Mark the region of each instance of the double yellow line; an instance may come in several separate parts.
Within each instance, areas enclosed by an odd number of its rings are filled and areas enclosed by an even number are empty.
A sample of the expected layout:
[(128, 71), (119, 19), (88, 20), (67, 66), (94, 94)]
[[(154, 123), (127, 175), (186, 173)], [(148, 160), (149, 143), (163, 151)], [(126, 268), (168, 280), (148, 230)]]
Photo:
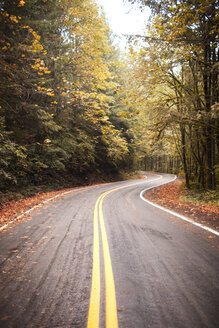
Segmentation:
[[(117, 308), (116, 301), (116, 297), (115, 286), (112, 267), (107, 235), (104, 222), (102, 206), (104, 198), (109, 194), (115, 191), (129, 187), (135, 185), (143, 183), (142, 181), (137, 183), (131, 184), (119, 187), (106, 192), (99, 196), (96, 202), (94, 212), (93, 225), (94, 229), (93, 236), (93, 259), (92, 278), (92, 282), (90, 300), (88, 319), (87, 328), (99, 328), (100, 297), (100, 255), (99, 257), (100, 248), (99, 223), (100, 227), (102, 241), (104, 264), (105, 285), (106, 315), (106, 328), (118, 328)], [(157, 175), (159, 180), (162, 176)]]
[(99, 230), (98, 223), (100, 223), (101, 235), (102, 239), (103, 251), (104, 262), (105, 282), (105, 288), (106, 310), (106, 328), (117, 328), (118, 326), (117, 312), (116, 299), (115, 287), (112, 267), (107, 236), (103, 217), (102, 204), (105, 197), (110, 193), (121, 188), (117, 188), (104, 193), (98, 198), (98, 199), (95, 205), (94, 214), (94, 223), (93, 221), (94, 229), (93, 254), (93, 262), (92, 283), (89, 309), (88, 320), (87, 328), (99, 328), (99, 320), (100, 298), (100, 269), (99, 246)]

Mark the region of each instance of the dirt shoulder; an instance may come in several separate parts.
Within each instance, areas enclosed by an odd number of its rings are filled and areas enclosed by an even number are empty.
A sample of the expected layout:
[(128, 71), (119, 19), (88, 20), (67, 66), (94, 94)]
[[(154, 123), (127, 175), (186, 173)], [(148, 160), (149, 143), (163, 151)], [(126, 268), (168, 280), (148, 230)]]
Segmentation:
[(201, 204), (197, 204), (185, 202), (180, 200), (180, 197), (184, 195), (184, 191), (182, 189), (182, 181), (178, 179), (172, 183), (155, 188), (149, 191), (145, 194), (145, 198), (168, 209), (172, 210), (178, 213), (190, 218), (199, 223), (207, 226), (215, 230), (219, 231), (219, 210), (216, 205)]
[(58, 196), (62, 197), (63, 194), (72, 190), (77, 189), (75, 188), (68, 188), (66, 189), (65, 189), (54, 191), (42, 193), (42, 192), (38, 193), (34, 196), (26, 198), (20, 200), (16, 200), (8, 201), (4, 202), (0, 208), (0, 228), (8, 224), (12, 221), (17, 222), (22, 221), (23, 217), (18, 218), (20, 216), (27, 211), (32, 208), (41, 204), (50, 199)]

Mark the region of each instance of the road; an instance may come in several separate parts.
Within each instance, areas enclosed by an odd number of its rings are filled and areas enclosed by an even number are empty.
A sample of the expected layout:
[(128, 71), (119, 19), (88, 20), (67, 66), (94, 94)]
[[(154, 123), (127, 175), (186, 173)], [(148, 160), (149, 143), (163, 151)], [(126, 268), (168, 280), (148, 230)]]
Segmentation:
[(174, 177), (166, 174), (152, 175), (148, 173), (146, 179), (114, 183), (82, 188), (57, 199), (33, 211), (30, 216), (18, 224), (11, 224), (6, 231), (0, 232), (0, 327), (49, 327), (65, 328), (72, 327), (141, 328), (145, 327), (162, 328), (193, 328), (210, 327), (215, 328), (219, 326), (219, 237), (148, 204), (139, 197), (140, 191), (170, 181)]

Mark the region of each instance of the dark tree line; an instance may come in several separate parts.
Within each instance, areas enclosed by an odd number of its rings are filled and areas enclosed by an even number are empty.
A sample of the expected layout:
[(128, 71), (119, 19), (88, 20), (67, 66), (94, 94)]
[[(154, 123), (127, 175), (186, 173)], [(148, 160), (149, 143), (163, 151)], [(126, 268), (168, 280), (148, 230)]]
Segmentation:
[(117, 114), (112, 111), (118, 86), (117, 65), (118, 57), (115, 50), (111, 44), (109, 30), (95, 3), (89, 0), (65, 0), (61, 1), (53, 0), (39, 0), (21, 1), (5, 0), (0, 2), (0, 139), (0, 185), (2, 191), (23, 186), (53, 183), (57, 181), (66, 181), (70, 184), (81, 183), (85, 182), (92, 177), (105, 176), (112, 177), (119, 173), (121, 169), (126, 169), (127, 158), (130, 166), (132, 154), (131, 136), (127, 137), (128, 124), (124, 118), (122, 128), (117, 123)]

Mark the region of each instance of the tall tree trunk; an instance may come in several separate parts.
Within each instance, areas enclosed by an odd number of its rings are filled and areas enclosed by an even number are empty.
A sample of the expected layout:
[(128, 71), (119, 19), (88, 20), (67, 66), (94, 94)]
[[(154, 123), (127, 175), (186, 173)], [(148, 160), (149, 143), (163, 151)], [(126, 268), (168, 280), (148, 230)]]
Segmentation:
[(182, 151), (183, 167), (185, 175), (186, 182), (186, 186), (189, 190), (190, 186), (189, 177), (187, 164), (186, 155), (186, 138), (185, 127), (182, 123), (180, 127), (181, 135), (181, 143)]
[[(206, 110), (208, 114), (206, 125), (204, 132), (206, 146), (205, 153), (205, 160), (206, 170), (207, 176), (206, 185), (208, 189), (214, 189), (216, 185), (215, 170), (215, 157), (214, 134), (214, 123), (211, 117), (211, 106), (214, 105), (217, 100), (217, 93), (215, 89), (217, 86), (217, 80), (216, 71), (214, 71), (214, 65), (216, 62), (216, 57), (215, 48), (212, 49), (212, 43), (215, 42), (215, 35), (210, 35), (211, 28), (209, 18), (207, 21), (204, 17), (204, 26), (205, 30), (204, 37), (204, 70), (203, 74), (204, 90), (205, 102)], [(211, 5), (214, 6), (211, 13), (212, 17), (215, 15), (215, 2)]]

